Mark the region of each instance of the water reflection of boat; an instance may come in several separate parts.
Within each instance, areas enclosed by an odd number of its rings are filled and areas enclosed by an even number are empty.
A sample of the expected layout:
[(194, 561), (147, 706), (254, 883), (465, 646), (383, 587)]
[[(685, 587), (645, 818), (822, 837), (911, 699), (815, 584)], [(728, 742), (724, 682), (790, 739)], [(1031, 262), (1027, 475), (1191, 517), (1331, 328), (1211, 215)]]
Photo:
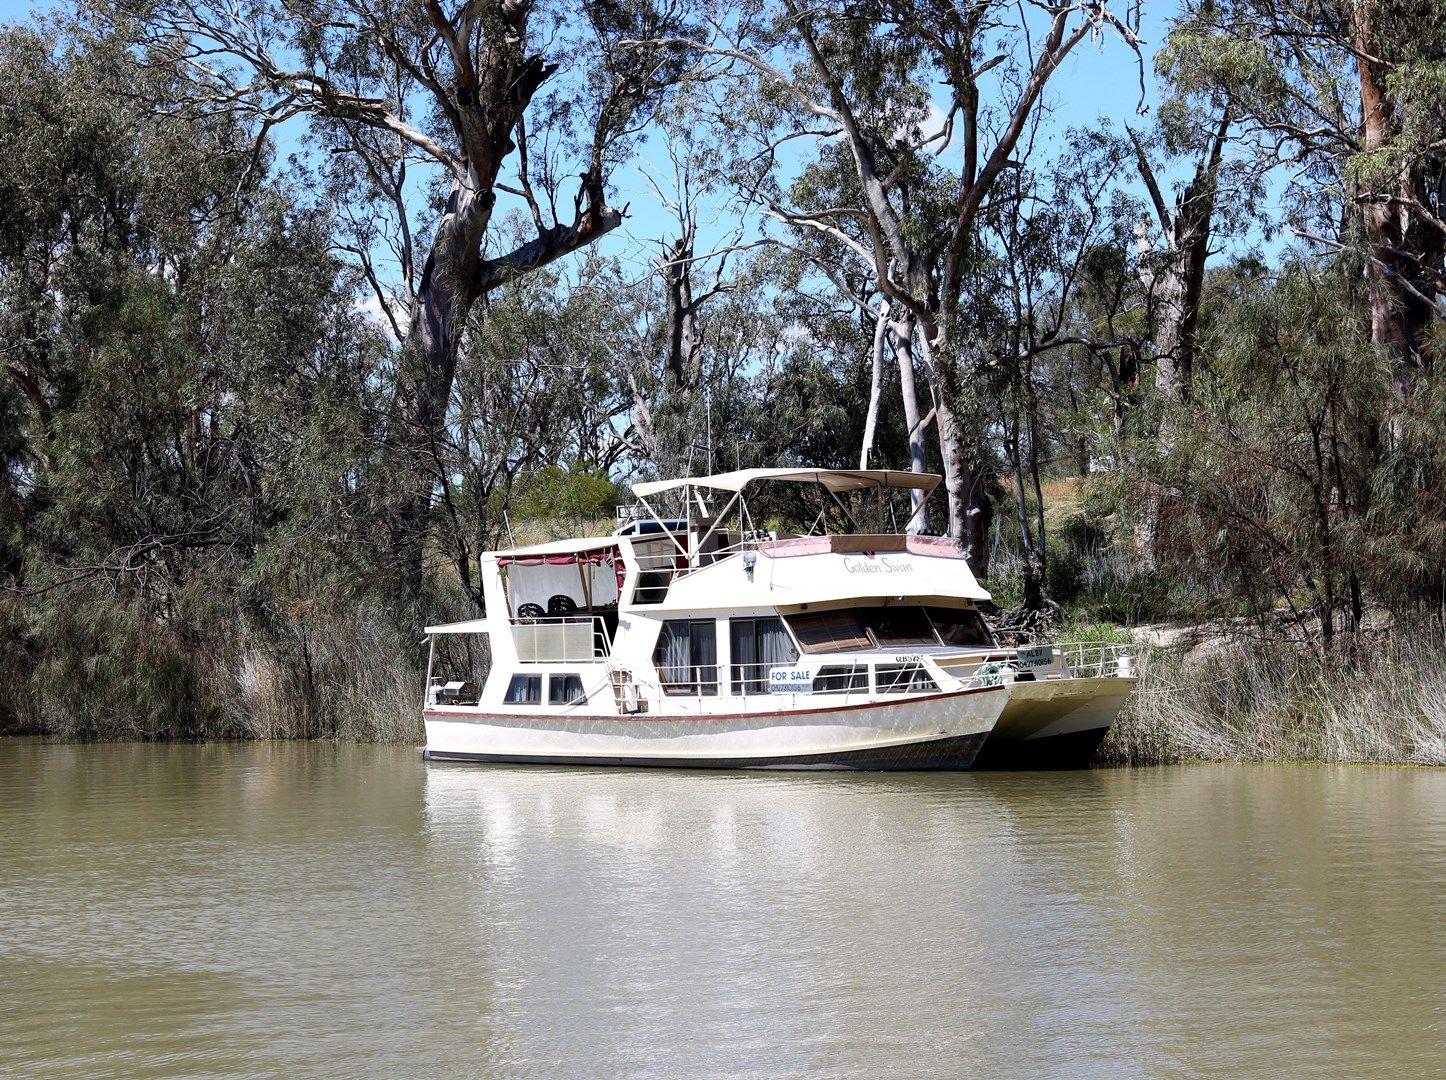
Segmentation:
[[(480, 563), (487, 619), (433, 627), (425, 719), (428, 758), (455, 760), (714, 767), (909, 769), (969, 768), (1008, 706), (1022, 709), (1004, 734), (1028, 748), (1076, 745), (1065, 702), (1083, 694), (1096, 721), (1107, 709), (1101, 687), (1071, 678), (1066, 662), (1029, 668), (1029, 653), (998, 649), (976, 606), (990, 596), (974, 579), (956, 543), (946, 539), (858, 529), (841, 495), (877, 492), (882, 510), (890, 488), (929, 492), (939, 477), (899, 472), (760, 469), (635, 485), (639, 502), (614, 534), (486, 553)], [(824, 507), (807, 535), (783, 536), (756, 528), (747, 501), (765, 481), (819, 494)], [(492, 667), (479, 683), (442, 676), (451, 642), (480, 635), (488, 639)], [(829, 512), (853, 528), (830, 533)], [(1075, 695), (1038, 687), (1073, 682)]]

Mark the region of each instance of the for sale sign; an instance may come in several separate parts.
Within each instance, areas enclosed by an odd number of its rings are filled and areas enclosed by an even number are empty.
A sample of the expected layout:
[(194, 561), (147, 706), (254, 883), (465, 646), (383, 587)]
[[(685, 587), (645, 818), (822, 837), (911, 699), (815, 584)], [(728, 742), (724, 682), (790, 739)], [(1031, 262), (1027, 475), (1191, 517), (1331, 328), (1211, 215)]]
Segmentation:
[(814, 676), (812, 670), (778, 667), (770, 669), (769, 678), (769, 693), (812, 693)]

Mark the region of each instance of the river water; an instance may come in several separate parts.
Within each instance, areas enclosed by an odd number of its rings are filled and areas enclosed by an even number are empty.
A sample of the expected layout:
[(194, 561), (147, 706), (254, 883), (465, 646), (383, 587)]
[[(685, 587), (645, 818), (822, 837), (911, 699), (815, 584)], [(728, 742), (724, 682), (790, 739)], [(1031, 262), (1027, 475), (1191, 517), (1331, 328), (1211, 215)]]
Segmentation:
[(0, 1076), (313, 1075), (824, 1076), (1431, 1075), (1446, 1063), (1446, 771), (1295, 766), (1206, 766), (1064, 774), (761, 774), (427, 765), (409, 748), (322, 745), (72, 746), (0, 739)]

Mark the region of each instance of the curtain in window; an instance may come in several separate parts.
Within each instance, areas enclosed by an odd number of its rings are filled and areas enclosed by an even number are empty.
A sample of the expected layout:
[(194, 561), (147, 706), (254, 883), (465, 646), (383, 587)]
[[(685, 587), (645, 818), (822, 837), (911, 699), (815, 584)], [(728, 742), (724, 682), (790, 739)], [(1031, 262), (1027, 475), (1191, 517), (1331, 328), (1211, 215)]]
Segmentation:
[(541, 677), (534, 675), (516, 675), (511, 678), (504, 700), (505, 703), (516, 704), (539, 704), (541, 700)]
[(717, 648), (715, 623), (711, 620), (672, 620), (665, 623), (654, 658), (666, 691), (677, 694), (688, 693), (717, 694)]
[(732, 661), (732, 689), (735, 694), (767, 693), (770, 667), (792, 664), (797, 659), (797, 649), (779, 617), (758, 619), (734, 619), (730, 621), (730, 637)]
[(716, 694), (718, 681), (717, 658), (716, 624), (711, 620), (700, 620), (690, 623), (690, 640), (693, 670), (693, 680), (696, 691), (705, 694)]
[(757, 621), (757, 637), (760, 663), (769, 667), (793, 664), (798, 658), (797, 651), (780, 618), (770, 618)]
[(734, 694), (760, 693), (766, 691), (766, 685), (760, 685), (759, 673), (754, 667), (757, 657), (757, 642), (754, 619), (730, 619), (731, 671), (731, 689)]
[(670, 621), (664, 624), (657, 652), (657, 664), (665, 690), (672, 692), (683, 692), (692, 681), (691, 670), (692, 657), (691, 637), (687, 623)]

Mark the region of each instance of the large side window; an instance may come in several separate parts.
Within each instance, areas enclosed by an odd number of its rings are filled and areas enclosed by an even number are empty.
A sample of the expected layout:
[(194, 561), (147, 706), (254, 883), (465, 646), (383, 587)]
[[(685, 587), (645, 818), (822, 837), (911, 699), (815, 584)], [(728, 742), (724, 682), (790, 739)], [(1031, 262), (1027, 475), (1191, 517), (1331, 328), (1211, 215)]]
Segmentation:
[(870, 649), (872, 643), (857, 613), (851, 610), (801, 614), (789, 615), (789, 624), (805, 652), (822, 653)]
[(952, 646), (993, 648), (995, 643), (992, 634), (977, 609), (955, 609), (932, 607), (927, 610), (936, 630), (944, 643)]
[(772, 667), (791, 664), (798, 659), (798, 652), (781, 619), (777, 617), (759, 618), (734, 618), (730, 620), (731, 668), (731, 688), (733, 694), (759, 694), (768, 692), (769, 671)]
[(503, 702), (510, 704), (541, 704), (541, 685), (542, 679), (540, 675), (514, 675), (510, 681)]
[(862, 608), (863, 618), (877, 645), (883, 648), (938, 644), (929, 620), (923, 609), (916, 607)]
[(713, 620), (666, 620), (663, 625), (654, 658), (665, 693), (672, 695), (716, 695), (718, 691), (716, 624)]

